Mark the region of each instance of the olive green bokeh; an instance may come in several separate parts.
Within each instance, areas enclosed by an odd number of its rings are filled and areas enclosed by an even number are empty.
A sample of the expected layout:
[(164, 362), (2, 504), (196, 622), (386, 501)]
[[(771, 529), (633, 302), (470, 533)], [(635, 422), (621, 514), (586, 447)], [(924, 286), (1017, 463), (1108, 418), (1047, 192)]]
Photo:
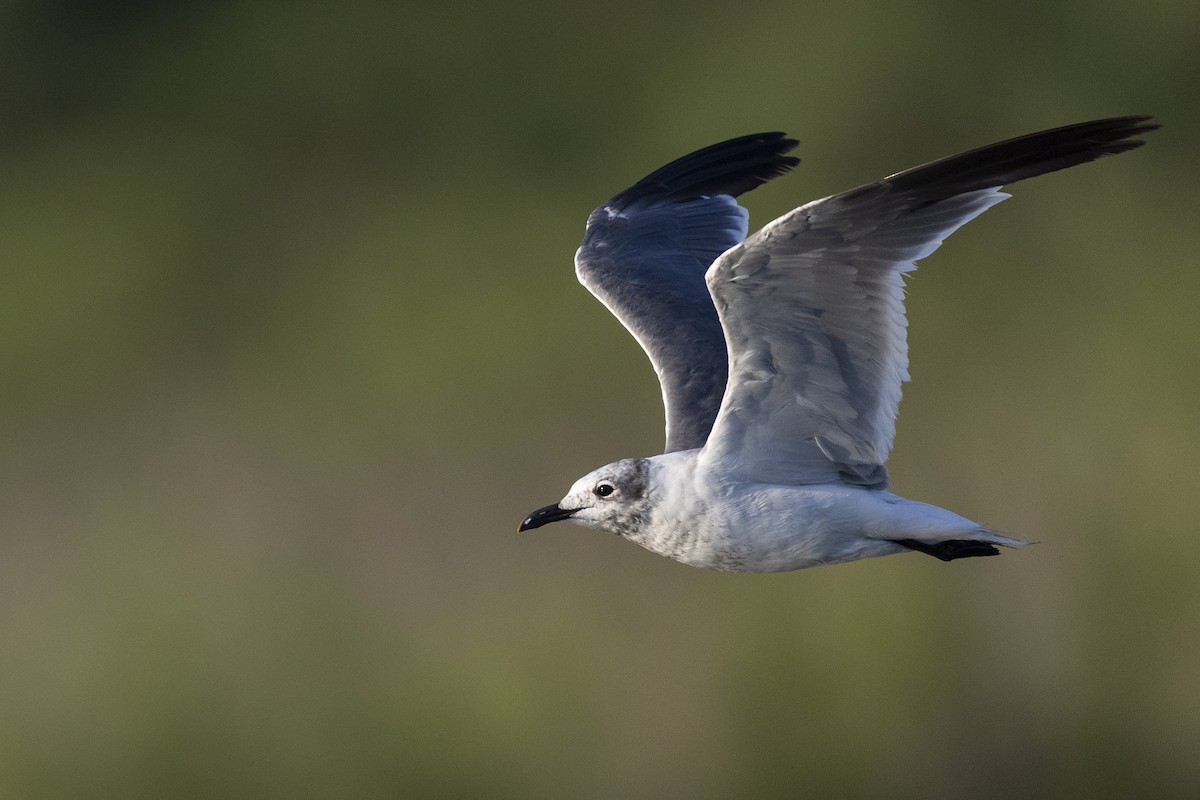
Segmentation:
[[(1180, 0), (966, 4), (931, 0), (902, 4), (207, 3), (7, 3), (0, 10), (0, 797), (22, 798), (635, 797), (1186, 797), (1200, 784), (1200, 599), (1194, 470), (1200, 435), (1197, 155), (1200, 4)], [(745, 198), (758, 225), (799, 203), (952, 152), (1058, 124), (1127, 113), (1154, 113), (1165, 126), (1144, 150), (1015, 186), (1014, 198), (960, 232), (909, 282), (912, 364), (891, 468), (895, 489), (1041, 542), (1018, 553), (949, 565), (912, 555), (787, 575), (726, 576), (687, 569), (612, 538), (566, 525), (515, 536), (523, 514), (558, 498), (578, 475), (617, 457), (654, 453), (663, 436), (657, 385), (638, 346), (574, 280), (570, 259), (592, 206), (667, 160), (728, 136), (780, 128), (801, 139), (799, 170)]]

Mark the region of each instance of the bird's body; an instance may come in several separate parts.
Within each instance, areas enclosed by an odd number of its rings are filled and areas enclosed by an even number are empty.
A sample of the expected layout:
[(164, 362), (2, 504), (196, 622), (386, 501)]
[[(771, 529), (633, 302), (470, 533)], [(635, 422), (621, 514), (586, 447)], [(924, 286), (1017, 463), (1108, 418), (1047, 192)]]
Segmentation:
[(1153, 129), (1145, 117), (1124, 117), (1067, 126), (959, 154), (799, 207), (746, 239), (747, 215), (734, 198), (797, 164), (787, 153), (796, 143), (780, 134), (761, 134), (730, 140), (690, 154), (653, 173), (593, 211), (575, 262), (579, 278), (630, 330), (650, 357), (662, 386), (667, 416), (666, 453), (614, 462), (579, 479), (561, 502), (535, 511), (520, 526), (521, 531), (564, 519), (617, 534), (688, 565), (728, 571), (784, 571), (915, 550), (944, 559), (997, 554), (996, 547), (1024, 544), (944, 509), (888, 493), (887, 460), (903, 381), (908, 379), (903, 277), (957, 228), (1006, 198), (1001, 185), (1139, 147), (1133, 136)]
[(633, 503), (630, 517), (594, 516), (576, 512), (574, 522), (618, 534), (652, 551), (692, 566), (725, 571), (778, 572), (909, 551), (898, 540), (938, 542), (967, 540), (1011, 546), (1022, 544), (944, 509), (900, 497), (885, 490), (870, 489), (840, 482), (796, 485), (744, 481), (739, 475), (704, 465), (699, 449), (615, 462), (581, 479), (559, 506), (576, 509), (587, 502), (594, 486), (607, 480), (628, 494), (644, 486), (643, 496)]

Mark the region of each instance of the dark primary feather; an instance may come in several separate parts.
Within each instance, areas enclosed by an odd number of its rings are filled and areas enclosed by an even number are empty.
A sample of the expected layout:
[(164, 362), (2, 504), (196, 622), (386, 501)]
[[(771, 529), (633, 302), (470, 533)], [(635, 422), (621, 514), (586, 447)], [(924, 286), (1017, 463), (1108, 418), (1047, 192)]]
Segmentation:
[(996, 546), (987, 542), (970, 540), (946, 540), (935, 542), (925, 542), (909, 539), (902, 539), (895, 542), (912, 550), (926, 554), (945, 561), (968, 557), (982, 557), (998, 555), (1001, 553)]
[(923, 202), (933, 202), (970, 191), (1001, 186), (1141, 147), (1146, 143), (1134, 137), (1159, 128), (1148, 115), (1135, 115), (1074, 124), (1014, 138), (961, 153), (905, 170), (878, 181), (835, 195), (840, 200), (851, 200), (862, 194), (883, 191), (900, 194)]
[(799, 163), (799, 158), (783, 155), (797, 146), (798, 142), (781, 132), (767, 132), (730, 139), (690, 153), (654, 171), (604, 204), (609, 210), (622, 211), (654, 203), (675, 202), (713, 195), (739, 196), (788, 171)]

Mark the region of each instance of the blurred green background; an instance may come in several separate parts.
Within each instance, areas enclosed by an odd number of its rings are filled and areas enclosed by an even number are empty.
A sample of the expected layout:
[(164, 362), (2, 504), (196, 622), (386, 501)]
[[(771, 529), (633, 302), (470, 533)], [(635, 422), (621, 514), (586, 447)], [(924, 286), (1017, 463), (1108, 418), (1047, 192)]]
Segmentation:
[[(1200, 600), (1194, 462), (1199, 443), (1197, 154), (1200, 4), (1181, 0), (856, 3), (158, 3), (3, 2), (0, 17), (0, 798), (380, 797), (597, 798), (624, 797), (1185, 797), (1200, 783)], [(1015, 186), (1015, 198), (957, 234), (910, 282), (912, 368), (890, 466), (895, 490), (1042, 542), (1018, 553), (949, 565), (914, 555), (776, 576), (726, 575), (688, 569), (611, 537), (564, 525), (517, 537), (515, 524), (594, 466), (661, 447), (662, 415), (655, 377), (634, 342), (574, 280), (571, 259), (590, 209), (637, 178), (686, 151), (738, 134), (782, 128), (800, 139), (801, 168), (745, 198), (758, 226), (800, 203), (945, 154), (1046, 127), (1126, 112), (1156, 114), (1165, 125), (1141, 151)]]

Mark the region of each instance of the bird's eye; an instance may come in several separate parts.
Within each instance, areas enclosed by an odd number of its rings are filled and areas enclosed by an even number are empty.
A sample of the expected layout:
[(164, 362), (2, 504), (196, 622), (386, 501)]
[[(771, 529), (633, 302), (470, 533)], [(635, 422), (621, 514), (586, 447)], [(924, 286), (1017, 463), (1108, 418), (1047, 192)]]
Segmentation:
[(598, 497), (606, 497), (610, 495), (615, 491), (615, 487), (611, 483), (603, 482), (596, 485), (593, 491)]

